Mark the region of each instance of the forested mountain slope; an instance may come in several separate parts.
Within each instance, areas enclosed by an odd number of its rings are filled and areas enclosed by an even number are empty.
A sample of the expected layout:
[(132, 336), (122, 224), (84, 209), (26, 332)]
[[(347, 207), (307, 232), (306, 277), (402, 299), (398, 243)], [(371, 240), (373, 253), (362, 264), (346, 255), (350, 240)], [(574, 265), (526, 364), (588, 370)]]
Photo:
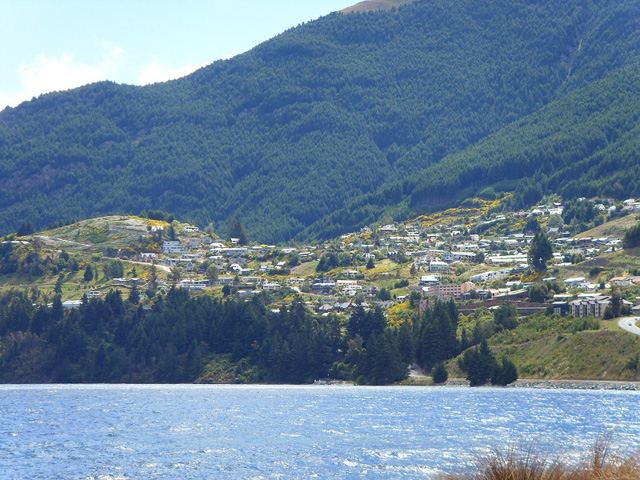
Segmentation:
[[(639, 12), (637, 1), (598, 2), (587, 0), (549, 1), (419, 0), (395, 10), (331, 15), (288, 31), (241, 56), (213, 64), (179, 80), (142, 88), (103, 82), (67, 92), (46, 95), (0, 114), (0, 234), (10, 231), (26, 218), (43, 227), (54, 221), (110, 213), (136, 213), (144, 209), (164, 209), (203, 225), (237, 214), (253, 238), (273, 242), (292, 238), (332, 235), (386, 210), (401, 214), (455, 201), (506, 178), (522, 200), (536, 197), (538, 189), (562, 189), (568, 195), (580, 194), (583, 185), (595, 194), (627, 195), (636, 189), (624, 169), (637, 168)], [(539, 175), (534, 188), (519, 179)]]
[(304, 238), (327, 238), (373, 222), (386, 212), (400, 218), (458, 203), (491, 187), (496, 191), (514, 191), (511, 208), (519, 208), (537, 203), (544, 193), (555, 192), (566, 198), (601, 196), (619, 198), (640, 197), (640, 96), (640, 67), (636, 64), (616, 71), (603, 80), (599, 80), (566, 95), (524, 118), (511, 124), (461, 152), (448, 156), (440, 162), (410, 177), (384, 186), (374, 193), (362, 196), (341, 209), (317, 222), (300, 234)]

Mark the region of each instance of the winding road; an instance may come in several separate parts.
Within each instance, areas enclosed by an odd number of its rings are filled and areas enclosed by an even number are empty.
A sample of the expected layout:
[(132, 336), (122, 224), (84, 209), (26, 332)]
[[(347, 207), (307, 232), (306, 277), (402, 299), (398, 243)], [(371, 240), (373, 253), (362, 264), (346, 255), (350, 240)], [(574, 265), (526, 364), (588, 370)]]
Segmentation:
[(640, 327), (637, 326), (636, 321), (637, 323), (640, 319), (639, 317), (625, 317), (620, 319), (618, 323), (619, 327), (628, 332), (633, 333), (640, 336)]

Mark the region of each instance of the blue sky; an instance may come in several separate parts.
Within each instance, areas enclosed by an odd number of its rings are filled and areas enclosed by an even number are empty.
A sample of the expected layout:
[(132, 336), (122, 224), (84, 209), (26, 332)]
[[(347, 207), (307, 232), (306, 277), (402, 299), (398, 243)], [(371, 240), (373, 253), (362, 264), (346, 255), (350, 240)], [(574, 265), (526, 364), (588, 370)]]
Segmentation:
[(180, 77), (216, 60), (237, 55), (291, 27), (354, 4), (356, 0), (0, 0), (0, 16), (2, 23), (0, 30), (0, 110), (7, 105), (14, 106), (39, 94), (72, 88), (100, 80), (141, 85)]

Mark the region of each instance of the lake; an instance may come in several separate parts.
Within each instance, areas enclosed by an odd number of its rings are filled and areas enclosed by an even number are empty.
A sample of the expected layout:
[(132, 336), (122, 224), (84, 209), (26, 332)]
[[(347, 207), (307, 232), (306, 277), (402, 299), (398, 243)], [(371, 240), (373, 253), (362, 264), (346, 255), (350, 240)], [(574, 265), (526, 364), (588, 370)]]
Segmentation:
[(494, 448), (531, 447), (542, 453), (553, 452), (563, 459), (576, 460), (587, 455), (599, 437), (613, 432), (614, 449), (624, 455), (640, 449), (640, 392), (439, 387), (267, 386), (133, 385), (36, 385), (24, 386), (4, 385), (0, 387), (0, 477), (5, 478), (181, 478), (263, 479), (326, 478), (433, 478), (437, 473), (459, 471), (470, 467), (478, 456)]

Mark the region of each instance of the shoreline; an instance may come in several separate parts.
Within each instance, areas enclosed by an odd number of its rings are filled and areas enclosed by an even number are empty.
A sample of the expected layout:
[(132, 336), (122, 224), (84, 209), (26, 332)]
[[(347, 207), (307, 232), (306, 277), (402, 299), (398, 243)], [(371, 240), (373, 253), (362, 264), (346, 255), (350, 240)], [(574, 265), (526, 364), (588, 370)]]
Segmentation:
[(550, 389), (568, 389), (591, 390), (610, 390), (633, 391), (640, 391), (640, 382), (636, 381), (610, 380), (586, 380), (564, 379), (551, 380), (549, 379), (518, 379), (515, 383), (507, 386), (511, 388), (527, 388)]
[[(413, 383), (400, 383), (384, 385), (375, 385), (381, 387), (439, 387), (479, 389), (486, 388), (493, 388), (512, 389), (519, 388), (542, 389), (597, 390), (640, 391), (640, 381), (610, 380), (558, 379), (519, 379), (514, 383), (504, 386), (487, 384), (475, 387), (470, 387), (467, 380), (459, 378), (453, 378), (442, 384), (433, 384), (429, 378)], [(293, 387), (344, 387), (356, 386), (365, 388), (370, 385), (358, 385), (353, 382), (345, 381), (325, 381), (316, 383), (300, 384), (256, 383), (183, 383), (0, 383), (0, 387), (23, 386), (124, 386), (132, 387), (139, 386), (186, 386), (190, 385), (197, 386), (270, 386)]]
[(514, 383), (504, 386), (497, 386), (489, 384), (476, 387), (470, 387), (467, 380), (459, 378), (454, 378), (442, 384), (437, 385), (431, 384), (430, 379), (421, 384), (421, 382), (402, 384), (398, 384), (398, 386), (446, 387), (479, 388), (520, 388), (543, 389), (596, 390), (640, 391), (640, 381), (627, 380), (596, 380), (574, 379), (545, 379), (525, 378), (516, 380)]

